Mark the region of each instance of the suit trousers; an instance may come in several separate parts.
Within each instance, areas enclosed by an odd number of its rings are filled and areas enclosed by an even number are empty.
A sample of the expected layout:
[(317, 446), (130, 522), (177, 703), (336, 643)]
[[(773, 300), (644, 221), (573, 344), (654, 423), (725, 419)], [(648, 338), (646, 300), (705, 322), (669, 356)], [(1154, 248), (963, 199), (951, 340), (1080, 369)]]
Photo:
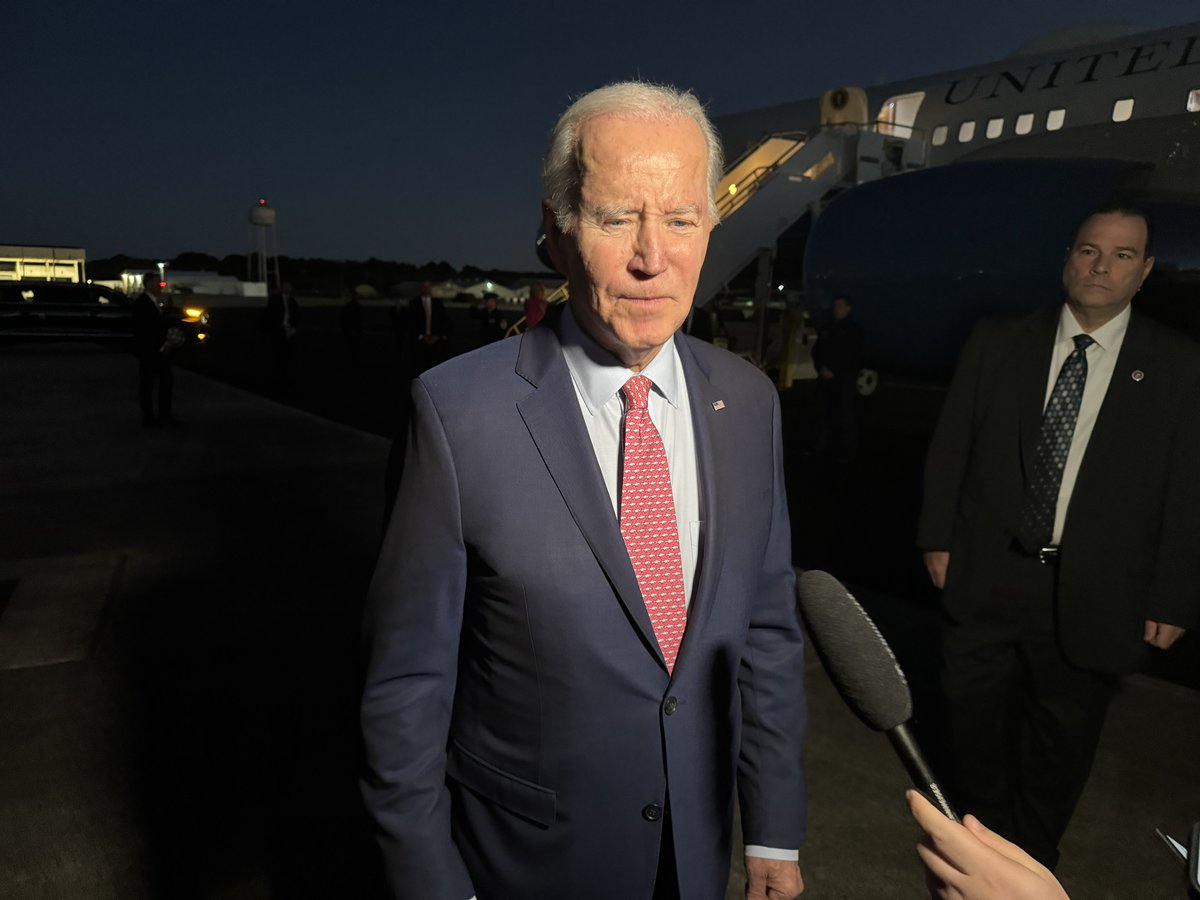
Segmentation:
[(653, 891), (652, 900), (681, 900), (677, 874), (670, 813), (669, 806), (662, 821), (662, 835), (659, 859)]
[(942, 623), (942, 678), (953, 799), (961, 812), (971, 812), (991, 828), (1018, 844), (1051, 869), (1058, 861), (1058, 846), (1084, 787), (1093, 762), (1107, 708), (1118, 682), (1114, 676), (1076, 668), (1064, 658), (1058, 644), (1055, 617), (1056, 565), (1025, 556), (1013, 548), (982, 612), (968, 621)]
[[(139, 354), (139, 400), (144, 422), (170, 419), (172, 410), (173, 374), (170, 360), (167, 353), (156, 352)], [(154, 382), (158, 380), (157, 415), (154, 403)]]

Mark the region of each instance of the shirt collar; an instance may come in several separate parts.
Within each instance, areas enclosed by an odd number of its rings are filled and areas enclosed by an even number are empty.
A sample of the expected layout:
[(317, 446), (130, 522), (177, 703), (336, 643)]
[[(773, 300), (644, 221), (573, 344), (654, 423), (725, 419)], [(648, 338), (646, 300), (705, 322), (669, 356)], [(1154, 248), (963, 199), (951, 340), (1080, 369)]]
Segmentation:
[[(1101, 349), (1108, 350), (1119, 344), (1123, 339), (1131, 317), (1131, 304), (1127, 304), (1123, 311), (1103, 325), (1088, 334)], [(1085, 333), (1074, 316), (1068, 304), (1063, 303), (1055, 342), (1073, 342), (1073, 338), (1077, 335)]]
[(586, 334), (573, 315), (571, 307), (568, 303), (562, 314), (560, 326), (560, 341), (564, 357), (576, 387), (591, 415), (595, 415), (614, 396), (634, 374), (641, 374), (650, 379), (656, 391), (674, 407), (679, 407), (678, 359), (674, 336), (664, 344), (655, 357), (641, 373), (634, 373), (624, 366)]

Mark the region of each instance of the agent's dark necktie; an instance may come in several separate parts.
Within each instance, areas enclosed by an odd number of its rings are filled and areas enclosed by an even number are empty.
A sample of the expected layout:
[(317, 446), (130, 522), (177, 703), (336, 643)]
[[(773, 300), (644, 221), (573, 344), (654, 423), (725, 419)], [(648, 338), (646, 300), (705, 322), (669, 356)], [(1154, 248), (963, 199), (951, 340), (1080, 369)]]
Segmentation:
[(686, 625), (686, 608), (677, 522), (665, 449), (660, 434), (649, 417), (648, 396), (653, 383), (644, 376), (636, 375), (629, 379), (623, 389), (626, 401), (619, 507), (620, 528), (668, 673), (673, 670)]
[(1074, 337), (1075, 348), (1062, 366), (1043, 415), (1031, 476), (1027, 482), (1018, 539), (1023, 549), (1032, 554), (1052, 542), (1056, 507), (1064, 470), (1077, 420), (1088, 369), (1086, 350), (1094, 341), (1089, 335), (1079, 334)]

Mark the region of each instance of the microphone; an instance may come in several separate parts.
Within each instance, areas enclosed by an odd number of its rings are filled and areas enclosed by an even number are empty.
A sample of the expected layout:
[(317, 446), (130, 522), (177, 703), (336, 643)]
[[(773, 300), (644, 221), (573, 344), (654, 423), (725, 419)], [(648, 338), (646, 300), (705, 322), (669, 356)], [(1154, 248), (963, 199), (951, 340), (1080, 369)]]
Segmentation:
[(805, 571), (798, 579), (797, 588), (800, 610), (813, 645), (837, 691), (859, 719), (873, 730), (886, 732), (914, 785), (931, 799), (947, 817), (956, 823), (961, 821), (946, 798), (907, 724), (912, 714), (912, 699), (905, 676), (890, 648), (872, 620), (842, 584), (825, 571)]

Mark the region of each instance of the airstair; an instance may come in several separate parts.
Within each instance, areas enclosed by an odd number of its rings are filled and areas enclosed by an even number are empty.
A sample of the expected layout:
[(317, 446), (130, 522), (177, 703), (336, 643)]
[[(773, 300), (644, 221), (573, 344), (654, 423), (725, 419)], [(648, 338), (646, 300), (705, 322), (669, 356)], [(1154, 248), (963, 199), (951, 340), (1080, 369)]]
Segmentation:
[(769, 136), (729, 166), (716, 194), (722, 223), (712, 232), (695, 299), (696, 305), (704, 305), (723, 290), (726, 284), (755, 260), (763, 249), (773, 250), (779, 237), (807, 213), (817, 214), (833, 193), (843, 189), (924, 165), (923, 141), (900, 137), (886, 129), (841, 124), (827, 126), (810, 137), (793, 131)]

